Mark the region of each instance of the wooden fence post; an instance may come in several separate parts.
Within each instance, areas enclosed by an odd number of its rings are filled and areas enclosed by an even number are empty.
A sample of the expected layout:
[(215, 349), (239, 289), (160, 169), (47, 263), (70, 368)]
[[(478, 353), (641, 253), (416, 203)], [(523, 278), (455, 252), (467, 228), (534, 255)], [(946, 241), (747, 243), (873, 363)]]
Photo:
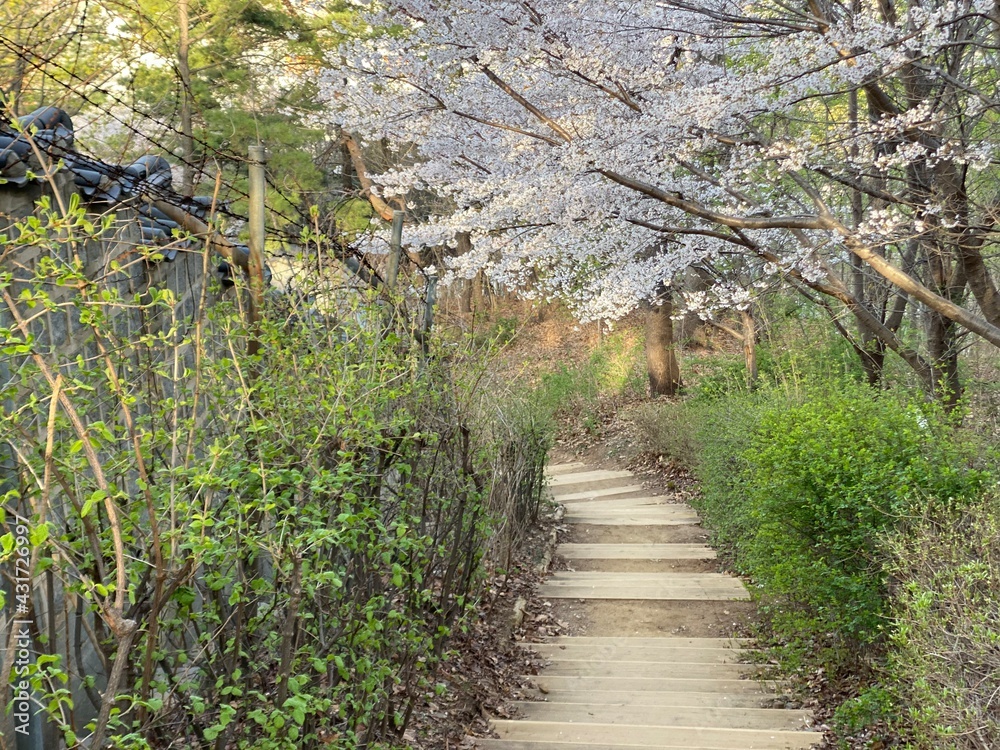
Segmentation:
[(249, 226), (250, 234), (249, 245), (248, 272), (250, 292), (250, 322), (251, 332), (247, 351), (252, 355), (258, 353), (260, 346), (258, 334), (264, 291), (264, 251), (266, 231), (266, 213), (265, 204), (266, 182), (265, 169), (266, 155), (265, 148), (261, 145), (253, 145), (248, 148), (249, 164)]

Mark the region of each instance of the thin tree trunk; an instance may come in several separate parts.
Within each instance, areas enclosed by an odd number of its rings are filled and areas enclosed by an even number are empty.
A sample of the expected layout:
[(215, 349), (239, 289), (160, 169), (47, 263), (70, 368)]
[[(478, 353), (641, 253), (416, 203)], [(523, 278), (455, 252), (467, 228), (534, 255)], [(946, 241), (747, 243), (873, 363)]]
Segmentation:
[(651, 393), (655, 395), (674, 395), (682, 384), (674, 348), (673, 327), (673, 303), (669, 291), (661, 287), (659, 295), (654, 301), (647, 317), (646, 338), (645, 344), (648, 375)]
[[(686, 349), (699, 348), (707, 348), (709, 344), (706, 332), (706, 325), (697, 313), (689, 311), (685, 313), (680, 323), (678, 334), (679, 345)], [(684, 289), (691, 292), (704, 292), (710, 289), (712, 285), (711, 275), (704, 269), (690, 266), (684, 276)]]
[(740, 317), (742, 325), (743, 345), (748, 384), (752, 388), (757, 384), (758, 372), (756, 347), (757, 339), (756, 322), (751, 310), (740, 310)]
[(26, 71), (25, 58), (23, 54), (19, 54), (15, 62), (13, 80), (9, 89), (8, 102), (12, 109), (12, 114), (15, 116), (22, 114), (23, 110), (20, 100)]
[(933, 311), (929, 311), (928, 332), (928, 352), (934, 363), (935, 391), (937, 396), (949, 411), (962, 397), (962, 387), (958, 370), (958, 348), (956, 340), (955, 324)]
[[(467, 279), (463, 282), (460, 298), (460, 313), (471, 314), (473, 310), (473, 299), (475, 288), (475, 278)], [(467, 232), (461, 232), (456, 235), (456, 241), (457, 245), (455, 254), (460, 257), (472, 251), (471, 235)]]
[(460, 295), (460, 312), (464, 314), (472, 314), (472, 302), (474, 287), (474, 279), (467, 279), (463, 281), (461, 294)]

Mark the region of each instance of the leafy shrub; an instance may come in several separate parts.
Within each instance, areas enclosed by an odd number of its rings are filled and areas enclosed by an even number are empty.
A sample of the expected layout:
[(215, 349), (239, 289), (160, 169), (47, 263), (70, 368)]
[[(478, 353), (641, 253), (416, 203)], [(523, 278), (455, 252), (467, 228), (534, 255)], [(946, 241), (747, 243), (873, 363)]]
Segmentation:
[(906, 711), (897, 717), (915, 750), (954, 748), (961, 750), (990, 750), (1000, 746), (1000, 599), (1000, 500), (993, 494), (965, 508), (932, 508), (925, 517), (911, 524), (891, 545), (896, 608), (889, 673), (891, 683)]
[(695, 424), (694, 435), (696, 455), (695, 472), (700, 481), (701, 493), (694, 501), (712, 533), (713, 541), (736, 562), (740, 562), (739, 549), (754, 533), (749, 515), (750, 505), (746, 477), (749, 470), (748, 450), (766, 404), (782, 396), (773, 390), (757, 393), (741, 392), (722, 399), (707, 402), (691, 401), (687, 408), (693, 414), (687, 420)]
[[(509, 542), (538, 509), (547, 436), (523, 401), (506, 389), (483, 394), (479, 357), (426, 358), (403, 326), (388, 328), (384, 309), (364, 294), (317, 284), (315, 299), (335, 299), (332, 309), (267, 307), (261, 323), (249, 329), (239, 309), (245, 289), (185, 319), (169, 289), (131, 293), (126, 268), (113, 263), (97, 281), (86, 277), (84, 261), (65, 251), (66, 236), (81, 236), (82, 211), (44, 223), (21, 225), (17, 239), (41, 260), (18, 275), (0, 272), (0, 404), (0, 444), (13, 449), (2, 465), (0, 561), (25, 557), (21, 600), (0, 601), (5, 617), (13, 606), (47, 613), (30, 640), (35, 659), (27, 676), (47, 721), (71, 748), (82, 742), (137, 750), (172, 745), (286, 750), (323, 747), (371, 747), (398, 737), (475, 595), (486, 552), (502, 554), (506, 545), (486, 543), (489, 536)], [(43, 315), (74, 316), (79, 353), (42, 344)], [(245, 344), (251, 336), (262, 345), (256, 355)], [(87, 240), (100, 250), (100, 228)]]
[(820, 636), (834, 633), (833, 644), (853, 648), (873, 641), (881, 635), (887, 611), (884, 535), (902, 518), (918, 511), (931, 498), (960, 501), (974, 497), (984, 483), (985, 474), (968, 468), (970, 454), (942, 413), (927, 405), (919, 408), (886, 394), (879, 395), (862, 386), (844, 384), (838, 388), (808, 391), (801, 402), (765, 411), (745, 456), (749, 469), (746, 473), (754, 534), (743, 546), (745, 565), (771, 598), (781, 600), (783, 608), (774, 610), (780, 628)]
[(835, 733), (842, 737), (852, 735), (879, 725), (884, 726), (893, 719), (896, 706), (892, 692), (881, 686), (875, 685), (864, 690), (858, 695), (846, 701), (836, 708), (831, 724)]
[(740, 570), (753, 578), (774, 627), (793, 647), (785, 656), (820, 658), (834, 666), (848, 662), (862, 645), (878, 640), (884, 632), (888, 609), (885, 538), (901, 519), (919, 511), (931, 497), (959, 503), (977, 495), (987, 475), (968, 467), (973, 454), (944, 415), (929, 405), (918, 406), (846, 381), (832, 385), (730, 397), (700, 409), (698, 472), (705, 494), (698, 504), (722, 544), (728, 545)]
[(504, 346), (513, 342), (517, 336), (520, 325), (519, 320), (513, 317), (499, 317), (493, 325), (490, 334), (490, 339), (500, 346)]
[(863, 378), (863, 371), (857, 356), (846, 341), (840, 336), (831, 337), (824, 328), (816, 332), (816, 338), (808, 349), (804, 349), (798, 341), (789, 346), (781, 342), (762, 342), (757, 348), (758, 379), (754, 385), (748, 382), (744, 357), (727, 355), (701, 359), (698, 364), (701, 373), (691, 391), (694, 400), (705, 401), (722, 399), (752, 390), (780, 387), (796, 387), (801, 383), (849, 380), (860, 383)]

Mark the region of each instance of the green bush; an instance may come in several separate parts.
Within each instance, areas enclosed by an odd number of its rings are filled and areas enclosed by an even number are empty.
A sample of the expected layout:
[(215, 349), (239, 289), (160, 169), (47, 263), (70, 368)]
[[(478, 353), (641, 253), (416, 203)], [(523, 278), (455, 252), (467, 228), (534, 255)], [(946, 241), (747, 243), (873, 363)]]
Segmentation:
[[(15, 597), (0, 595), (3, 618), (44, 602), (48, 618), (31, 637), (34, 661), (23, 675), (43, 709), (39, 718), (76, 748), (87, 732), (93, 746), (148, 750), (168, 735), (175, 745), (269, 750), (375, 747), (396, 741), (432, 684), (435, 669), (479, 594), (484, 561), (498, 565), (539, 508), (547, 436), (523, 398), (487, 382), (481, 351), (427, 357), (404, 325), (387, 328), (384, 305), (313, 278), (315, 303), (300, 307), (290, 297), (266, 303), (261, 321), (248, 327), (238, 304), (247, 299), (241, 281), (225, 300), (184, 320), (169, 289), (131, 293), (133, 280), (115, 262), (96, 280), (86, 277), (84, 262), (64, 249), (67, 235), (98, 244), (103, 239), (81, 210), (18, 225), (18, 241), (40, 258), (19, 277), (0, 271), (0, 406), (0, 564), (22, 563)], [(80, 350), (50, 348), (37, 333), (71, 312)]]
[(801, 383), (847, 380), (860, 383), (865, 377), (858, 358), (843, 337), (827, 335), (825, 331), (816, 333), (820, 337), (816, 344), (805, 350), (799, 343), (787, 345), (779, 341), (761, 343), (757, 348), (758, 380), (752, 384), (748, 381), (744, 357), (730, 355), (707, 358), (697, 362), (701, 373), (691, 391), (694, 400), (709, 401), (728, 398), (755, 389), (759, 390), (778, 387), (796, 387)]
[(697, 469), (704, 493), (697, 503), (719, 542), (729, 550), (738, 569), (752, 578), (777, 634), (791, 646), (786, 656), (818, 658), (832, 666), (849, 663), (861, 646), (881, 639), (888, 614), (886, 536), (904, 518), (919, 512), (931, 497), (960, 504), (980, 492), (987, 475), (970, 467), (974, 453), (943, 413), (928, 404), (915, 405), (886, 392), (881, 394), (849, 381), (823, 386), (735, 395), (696, 408), (699, 416)]
[(929, 498), (967, 500), (980, 491), (986, 475), (967, 467), (971, 455), (943, 414), (927, 404), (917, 407), (888, 394), (877, 394), (862, 386), (845, 384), (835, 389), (812, 390), (798, 403), (764, 412), (746, 454), (750, 512), (756, 531), (744, 546), (745, 564), (770, 595), (790, 605), (789, 610), (776, 612), (780, 620), (790, 616), (790, 627), (817, 635), (832, 633), (850, 648), (879, 638), (887, 612), (884, 536), (900, 519), (919, 511)]
[(893, 719), (896, 708), (892, 692), (883, 687), (875, 685), (863, 690), (860, 694), (846, 701), (836, 708), (831, 724), (835, 732), (840, 736), (849, 736), (878, 725), (884, 725)]
[(687, 420), (696, 425), (693, 431), (696, 455), (695, 473), (700, 481), (701, 493), (694, 501), (712, 534), (714, 544), (736, 563), (740, 563), (739, 548), (752, 534), (748, 515), (749, 505), (745, 476), (750, 467), (747, 461), (747, 451), (758, 424), (763, 406), (774, 395), (770, 391), (766, 394), (745, 392), (736, 394), (728, 398), (701, 403), (691, 402), (687, 407), (691, 415)]

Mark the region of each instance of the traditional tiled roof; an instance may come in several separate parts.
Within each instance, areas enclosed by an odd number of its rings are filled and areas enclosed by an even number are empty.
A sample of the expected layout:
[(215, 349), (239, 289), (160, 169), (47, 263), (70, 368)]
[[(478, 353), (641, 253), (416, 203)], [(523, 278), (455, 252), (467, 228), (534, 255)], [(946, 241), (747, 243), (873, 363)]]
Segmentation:
[[(149, 202), (135, 199), (152, 191), (160, 198), (205, 221), (212, 207), (213, 198), (201, 196), (190, 198), (174, 193), (172, 189), (173, 174), (170, 162), (160, 155), (146, 155), (125, 166), (109, 163), (75, 151), (74, 126), (71, 117), (61, 109), (49, 105), (17, 119), (17, 124), (0, 122), (0, 190), (18, 189), (46, 179), (38, 152), (70, 171), (79, 194), (89, 204), (109, 207), (125, 204), (136, 210), (144, 241), (150, 245), (164, 247), (162, 254), (165, 260), (172, 261), (186, 243), (178, 243), (173, 234), (178, 225)], [(228, 263), (222, 262), (217, 269), (223, 285), (233, 286), (232, 272)], [(236, 245), (236, 252), (248, 255), (250, 250), (244, 245)], [(269, 283), (271, 272), (266, 267), (265, 276)]]

